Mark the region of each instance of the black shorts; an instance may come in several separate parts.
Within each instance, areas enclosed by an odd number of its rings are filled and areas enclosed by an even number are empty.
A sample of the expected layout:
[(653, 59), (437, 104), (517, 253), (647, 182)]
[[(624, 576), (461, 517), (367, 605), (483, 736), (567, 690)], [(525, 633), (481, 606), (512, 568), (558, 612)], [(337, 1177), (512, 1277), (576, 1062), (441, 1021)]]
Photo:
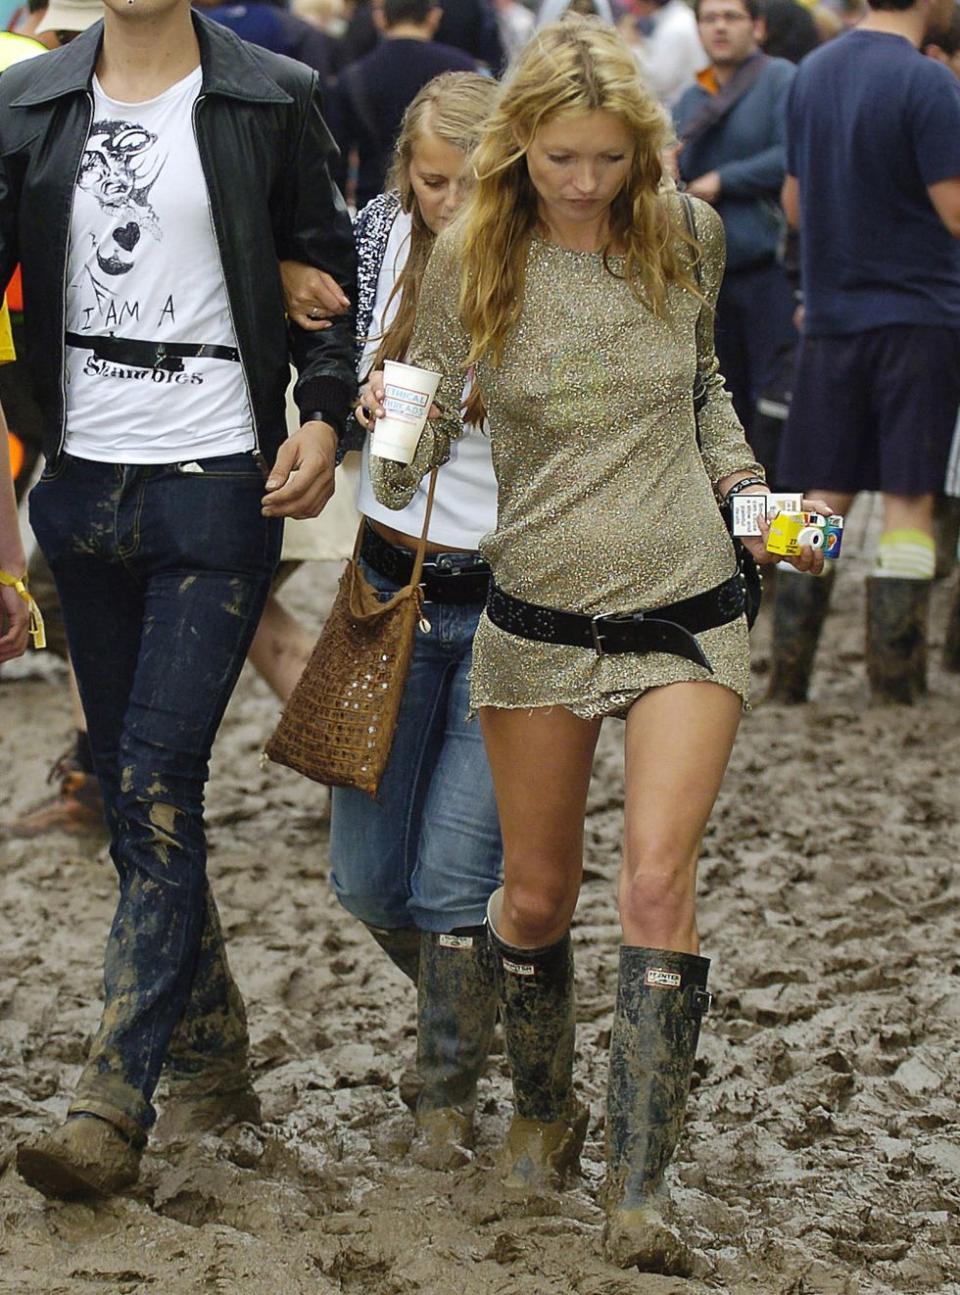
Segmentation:
[(842, 493), (873, 490), (902, 495), (941, 494), (960, 400), (960, 330), (937, 326), (891, 325), (851, 335), (803, 338), (790, 411), (777, 466), (777, 486), (784, 490), (827, 490)]

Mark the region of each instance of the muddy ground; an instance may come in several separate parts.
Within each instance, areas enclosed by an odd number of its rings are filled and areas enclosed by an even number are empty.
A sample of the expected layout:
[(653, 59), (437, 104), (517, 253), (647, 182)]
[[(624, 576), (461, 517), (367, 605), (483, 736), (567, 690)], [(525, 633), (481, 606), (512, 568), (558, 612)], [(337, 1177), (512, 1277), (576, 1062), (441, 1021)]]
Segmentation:
[[(603, 1097), (618, 935), (613, 898), (620, 838), (622, 729), (612, 721), (603, 733), (588, 822), (587, 875), (576, 924), (579, 996), (578, 1079), (593, 1111), (581, 1182), (569, 1193), (525, 1203), (504, 1197), (489, 1166), (507, 1120), (509, 1082), (497, 1055), (483, 1084), (477, 1162), (452, 1174), (431, 1173), (407, 1162), (412, 1120), (398, 1098), (397, 1078), (413, 1047), (413, 1003), (408, 987), (328, 894), (324, 794), (310, 783), (257, 760), (276, 709), (260, 680), (244, 675), (218, 742), (209, 805), (212, 872), (236, 972), (247, 997), (266, 1125), (186, 1146), (153, 1147), (137, 1190), (100, 1206), (50, 1203), (23, 1185), (9, 1164), (16, 1142), (60, 1118), (98, 1013), (99, 963), (113, 903), (113, 878), (104, 850), (61, 839), (0, 843), (0, 1293), (226, 1292), (239, 1295), (447, 1295), (696, 1295), (711, 1290), (746, 1295), (960, 1292), (959, 960), (957, 875), (960, 678), (943, 674), (934, 651), (930, 698), (914, 710), (876, 710), (867, 703), (862, 657), (862, 559), (869, 505), (852, 523), (812, 705), (799, 711), (760, 706), (746, 719), (704, 849), (701, 906), (704, 949), (713, 959), (717, 1005), (706, 1029), (673, 1182), (697, 1244), (702, 1275), (691, 1281), (619, 1272), (600, 1256)], [(36, 658), (0, 679), (0, 783), (3, 815), (38, 796), (47, 766), (68, 738), (61, 672)], [(331, 568), (313, 564), (294, 577), (287, 599), (317, 623), (334, 582)], [(758, 691), (767, 665), (769, 626), (763, 620), (755, 636)], [(933, 639), (941, 641), (949, 589), (936, 589)]]

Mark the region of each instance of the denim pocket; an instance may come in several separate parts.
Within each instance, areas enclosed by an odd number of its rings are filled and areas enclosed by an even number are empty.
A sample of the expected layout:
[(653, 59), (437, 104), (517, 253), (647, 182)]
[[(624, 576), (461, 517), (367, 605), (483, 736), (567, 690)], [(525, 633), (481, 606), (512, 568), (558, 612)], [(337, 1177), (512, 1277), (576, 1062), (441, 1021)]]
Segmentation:
[(48, 483), (57, 480), (63, 475), (71, 460), (69, 455), (62, 452), (55, 458), (47, 461), (39, 479), (36, 484)]
[(209, 478), (229, 478), (239, 480), (249, 479), (263, 485), (265, 479), (259, 463), (249, 451), (210, 457), (198, 460), (180, 462), (176, 466), (177, 474), (184, 477)]

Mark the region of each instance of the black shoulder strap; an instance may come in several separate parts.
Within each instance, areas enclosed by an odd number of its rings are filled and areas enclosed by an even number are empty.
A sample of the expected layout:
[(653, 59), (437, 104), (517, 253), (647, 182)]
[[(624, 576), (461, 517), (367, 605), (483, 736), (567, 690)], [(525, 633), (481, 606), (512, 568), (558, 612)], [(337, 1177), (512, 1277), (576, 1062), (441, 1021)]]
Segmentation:
[(688, 145), (698, 139), (725, 117), (756, 84), (770, 59), (761, 51), (756, 52), (741, 65), (727, 83), (701, 107), (679, 133), (681, 142)]
[[(694, 249), (693, 271), (697, 286), (702, 292), (702, 278), (700, 252), (698, 238), (693, 210), (693, 203), (689, 195), (681, 192), (679, 196), (681, 201), (687, 231), (697, 244)], [(694, 382), (693, 394), (694, 412), (696, 418), (706, 402), (707, 396), (706, 385), (702, 375), (698, 369)], [(699, 421), (697, 417), (697, 439), (699, 445), (700, 441)]]

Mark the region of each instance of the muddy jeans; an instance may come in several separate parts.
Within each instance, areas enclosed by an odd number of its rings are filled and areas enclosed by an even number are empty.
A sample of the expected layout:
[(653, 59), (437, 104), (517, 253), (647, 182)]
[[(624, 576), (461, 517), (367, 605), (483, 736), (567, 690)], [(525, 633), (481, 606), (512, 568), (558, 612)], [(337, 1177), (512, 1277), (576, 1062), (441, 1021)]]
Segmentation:
[(203, 459), (201, 471), (183, 471), (180, 465), (133, 466), (91, 462), (63, 455), (34, 488), (30, 501), (31, 522), (55, 576), (111, 831), (111, 853), (119, 876), (120, 898), (105, 952), (103, 1017), (71, 1107), (104, 1116), (136, 1138), (156, 1119), (151, 1099), (167, 1054), (181, 1074), (208, 1075), (213, 1084), (246, 1065), (247, 1037), (242, 1000), (229, 972), (215, 905), (207, 885), (203, 798), (211, 746), (255, 630), (279, 555), (282, 524), (260, 517), (263, 480), (249, 453)]

